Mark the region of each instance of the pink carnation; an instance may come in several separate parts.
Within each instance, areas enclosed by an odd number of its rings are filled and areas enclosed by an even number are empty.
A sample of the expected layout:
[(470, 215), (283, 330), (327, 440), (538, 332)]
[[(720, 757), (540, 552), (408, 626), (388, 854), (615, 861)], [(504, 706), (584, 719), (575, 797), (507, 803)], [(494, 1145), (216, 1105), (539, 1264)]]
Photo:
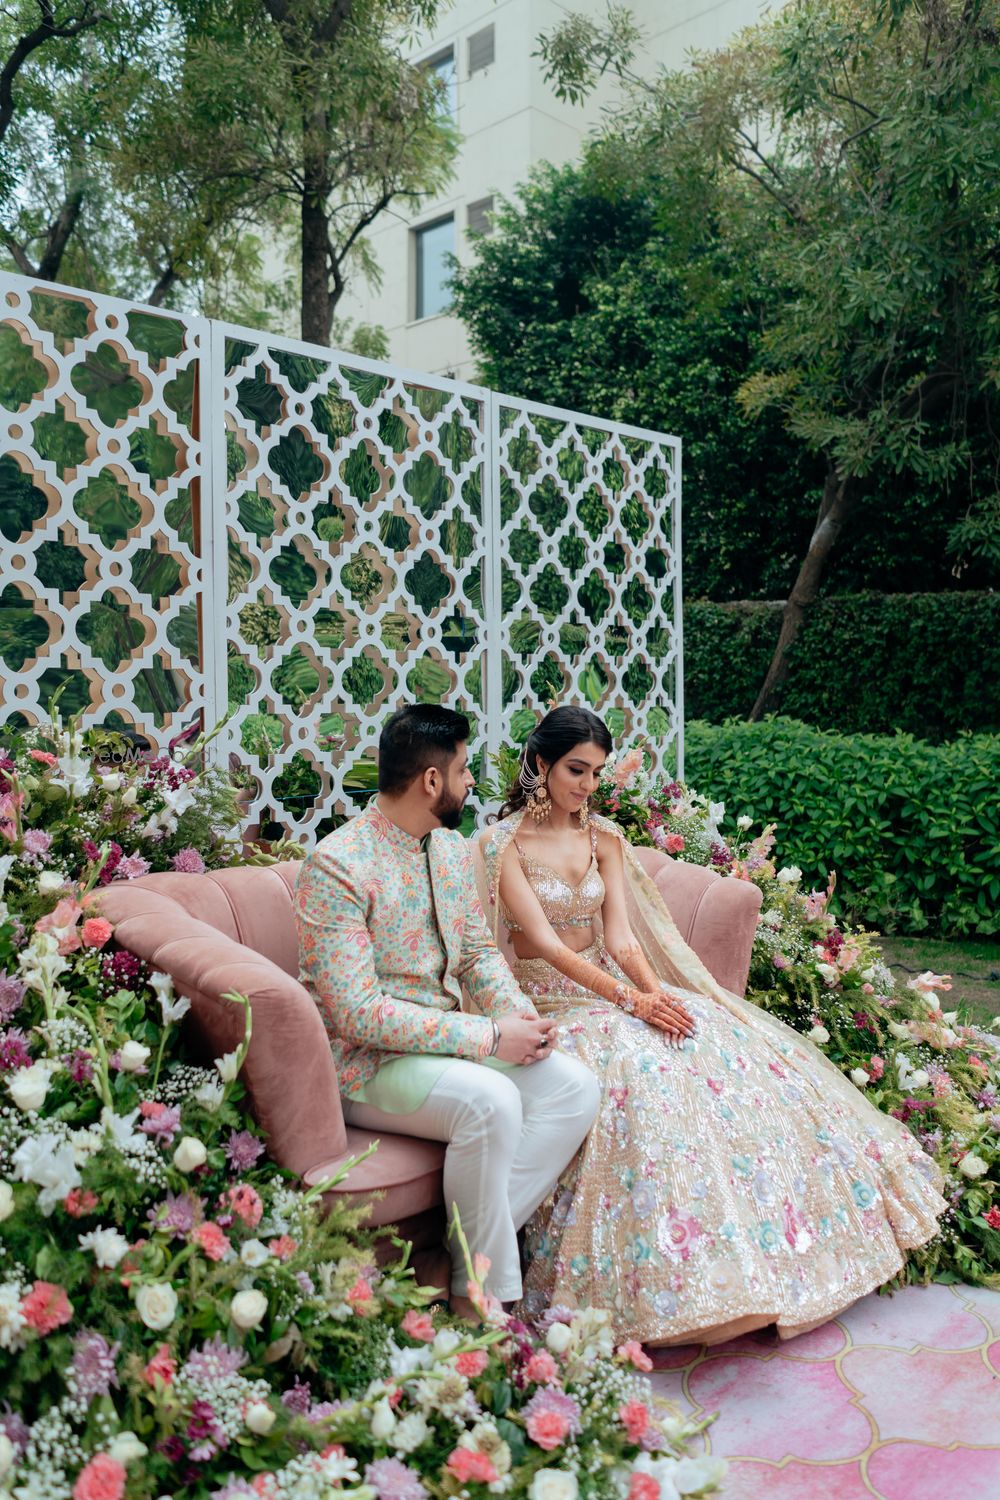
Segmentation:
[(92, 948), (102, 948), (112, 936), (113, 927), (105, 918), (93, 917), (84, 921), (81, 931), (83, 945)]
[(660, 1500), (661, 1491), (659, 1483), (652, 1475), (639, 1472), (631, 1474), (628, 1500)]
[(73, 1308), (63, 1287), (46, 1281), (35, 1280), (31, 1291), (21, 1300), (21, 1312), (28, 1324), (44, 1337), (73, 1318)]
[(528, 1436), (539, 1446), (548, 1452), (560, 1445), (568, 1435), (580, 1432), (580, 1407), (574, 1399), (563, 1392), (549, 1387), (538, 1390), (524, 1409)]
[(468, 1482), (491, 1483), (497, 1480), (499, 1476), (489, 1455), (483, 1452), (463, 1447), (455, 1449), (449, 1457), (446, 1466), (447, 1472), (463, 1484)]
[(273, 1256), (280, 1261), (284, 1261), (290, 1258), (298, 1248), (297, 1242), (291, 1237), (286, 1234), (271, 1240), (268, 1244), (268, 1249)]
[(488, 1356), (485, 1350), (478, 1349), (463, 1352), (455, 1357), (455, 1366), (459, 1374), (468, 1379), (474, 1379), (483, 1373), (488, 1363)]
[(415, 1309), (409, 1309), (404, 1317), (401, 1326), (404, 1333), (417, 1341), (430, 1342), (435, 1338), (435, 1330), (432, 1315), (428, 1312), (419, 1312)]
[(994, 1205), (983, 1216), (984, 1219), (988, 1226), (996, 1230), (1000, 1230), (1000, 1207)]
[(619, 1418), (626, 1430), (630, 1442), (639, 1444), (649, 1427), (650, 1417), (648, 1406), (644, 1402), (633, 1400), (619, 1408)]
[(231, 1248), (231, 1242), (218, 1225), (212, 1221), (205, 1221), (195, 1228), (193, 1237), (208, 1259), (214, 1262), (222, 1260)]
[(52, 767), (58, 765), (58, 758), (53, 754), (32, 748), (28, 753), (30, 758), (39, 763)]
[(247, 1227), (255, 1228), (259, 1223), (263, 1213), (263, 1203), (254, 1188), (244, 1184), (229, 1187), (221, 1196), (220, 1203), (231, 1210)]
[(175, 854), (171, 862), (174, 870), (183, 873), (203, 874), (206, 867), (203, 859), (199, 852), (193, 847), (187, 847)]
[(73, 1500), (120, 1500), (124, 1493), (126, 1481), (125, 1467), (105, 1453), (97, 1453), (79, 1473), (72, 1491)]
[(676, 854), (684, 850), (686, 843), (682, 835), (675, 833), (671, 833), (666, 836), (665, 845), (666, 851), (670, 854)]
[(65, 956), (77, 950), (81, 945), (81, 939), (77, 924), (82, 913), (82, 907), (75, 898), (68, 896), (61, 899), (52, 911), (38, 920), (34, 927), (37, 932), (50, 933), (58, 937), (58, 952)]
[(159, 1381), (166, 1385), (170, 1385), (173, 1381), (176, 1374), (176, 1364), (171, 1356), (169, 1346), (165, 1343), (160, 1345), (143, 1370), (143, 1377), (147, 1384), (153, 1386)]
[(878, 1055), (872, 1055), (869, 1062), (868, 1071), (872, 1079), (877, 1080), (882, 1078), (884, 1074), (885, 1068), (884, 1060)]
[(558, 1379), (558, 1367), (554, 1358), (548, 1350), (542, 1349), (535, 1352), (526, 1364), (524, 1372), (527, 1381), (542, 1384)]

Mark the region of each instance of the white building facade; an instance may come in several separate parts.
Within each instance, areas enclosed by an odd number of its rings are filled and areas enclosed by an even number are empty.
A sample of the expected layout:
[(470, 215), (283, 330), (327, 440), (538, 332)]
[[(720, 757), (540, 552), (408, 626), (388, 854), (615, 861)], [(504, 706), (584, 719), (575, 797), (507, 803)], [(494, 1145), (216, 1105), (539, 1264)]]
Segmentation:
[[(443, 79), (462, 143), (452, 179), (440, 195), (408, 209), (390, 208), (373, 227), (368, 240), (384, 276), (378, 291), (354, 279), (337, 308), (338, 321), (380, 325), (388, 336), (390, 360), (405, 366), (466, 379), (474, 378), (475, 366), (463, 325), (448, 310), (448, 255), (466, 264), (476, 256), (469, 230), (489, 231), (491, 209), (498, 199), (512, 196), (537, 162), (560, 165), (574, 158), (618, 88), (612, 79), (605, 80), (583, 106), (560, 102), (544, 79), (536, 41), (571, 9), (601, 17), (606, 0), (454, 0), (416, 55)], [(691, 51), (719, 48), (737, 31), (759, 19), (768, 0), (631, 0), (630, 8), (644, 35), (637, 66), (645, 71), (682, 67)]]

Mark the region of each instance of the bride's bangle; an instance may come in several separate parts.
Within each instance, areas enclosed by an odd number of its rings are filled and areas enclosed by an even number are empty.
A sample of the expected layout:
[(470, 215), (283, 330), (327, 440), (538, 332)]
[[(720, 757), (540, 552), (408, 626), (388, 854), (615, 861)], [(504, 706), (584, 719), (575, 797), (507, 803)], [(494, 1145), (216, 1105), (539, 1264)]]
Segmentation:
[(626, 986), (619, 984), (614, 989), (612, 998), (614, 1002), (631, 1015), (635, 1015), (635, 1004), (630, 991)]

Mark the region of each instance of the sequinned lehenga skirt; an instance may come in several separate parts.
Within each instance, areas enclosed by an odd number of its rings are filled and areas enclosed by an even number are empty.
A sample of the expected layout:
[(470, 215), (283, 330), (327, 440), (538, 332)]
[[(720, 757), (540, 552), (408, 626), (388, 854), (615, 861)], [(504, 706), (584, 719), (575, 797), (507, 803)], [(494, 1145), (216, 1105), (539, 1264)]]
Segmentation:
[[(541, 1013), (559, 1020), (559, 1047), (587, 1064), (602, 1083), (602, 1106), (582, 1151), (527, 1226), (525, 1291), (520, 1314), (533, 1319), (551, 1305), (604, 1307), (611, 1311), (617, 1336), (654, 1344), (716, 1342), (773, 1322), (786, 1338), (821, 1324), (898, 1273), (907, 1252), (934, 1237), (944, 1208), (938, 1170), (904, 1125), (878, 1138), (864, 1114), (832, 1099), (821, 1070), (796, 1057), (793, 1047), (757, 1034), (710, 997), (677, 990), (696, 1021), (697, 1035), (676, 1049), (652, 1028), (576, 986), (541, 960), (514, 960), (513, 973)], [(624, 978), (599, 943), (583, 955)]]

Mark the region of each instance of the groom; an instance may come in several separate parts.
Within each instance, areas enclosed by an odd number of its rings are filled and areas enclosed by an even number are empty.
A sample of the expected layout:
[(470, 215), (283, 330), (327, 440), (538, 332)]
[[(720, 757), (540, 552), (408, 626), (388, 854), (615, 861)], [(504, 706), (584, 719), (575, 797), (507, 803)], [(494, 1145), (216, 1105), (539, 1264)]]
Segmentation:
[[(471, 1251), (490, 1258), (487, 1289), (501, 1301), (517, 1300), (522, 1290), (516, 1232), (548, 1193), (586, 1135), (598, 1107), (600, 1086), (583, 1064), (553, 1050), (554, 1022), (538, 1018), (491, 939), (477, 897), (469, 851), (457, 828), (473, 781), (467, 760), (468, 720), (445, 707), (413, 704), (394, 712), (380, 735), (377, 797), (362, 813), (323, 839), (305, 862), (296, 886), (295, 905), (303, 979), (319, 1004), (338, 1071), (348, 1123), (445, 1141), (444, 1192), (447, 1212), (456, 1205)], [(454, 1244), (451, 1306), (459, 1315), (473, 1316), (466, 1267)], [(462, 1010), (463, 991), (476, 1010)]]

